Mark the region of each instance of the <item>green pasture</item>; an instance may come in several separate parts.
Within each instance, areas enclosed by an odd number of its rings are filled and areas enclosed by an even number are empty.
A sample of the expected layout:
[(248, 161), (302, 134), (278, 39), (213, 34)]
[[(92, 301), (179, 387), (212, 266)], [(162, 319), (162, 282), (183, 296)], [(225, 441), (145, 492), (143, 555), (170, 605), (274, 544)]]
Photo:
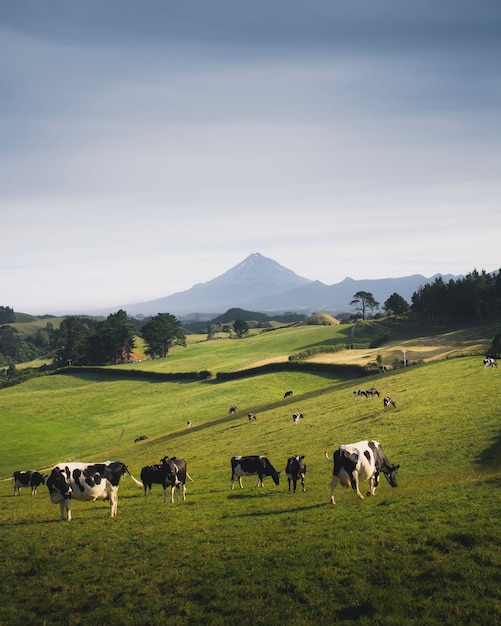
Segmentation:
[[(287, 624), (294, 626), (325, 624), (501, 624), (501, 553), (500, 534), (501, 442), (498, 397), (501, 371), (483, 371), (481, 356), (445, 360), (355, 380), (341, 380), (325, 375), (278, 372), (234, 381), (158, 382), (128, 380), (75, 373), (40, 378), (0, 391), (1, 449), (0, 476), (8, 479), (15, 469), (42, 469), (64, 459), (121, 459), (137, 479), (144, 464), (155, 463), (166, 454), (186, 457), (191, 477), (186, 502), (164, 503), (159, 485), (147, 499), (128, 476), (120, 486), (117, 518), (110, 519), (108, 503), (74, 503), (71, 523), (59, 522), (59, 507), (51, 504), (44, 485), (35, 498), (25, 490), (15, 498), (10, 480), (0, 482), (0, 541), (2, 553), (0, 624), (93, 625)], [(243, 341), (202, 342), (176, 351), (162, 363), (172, 371), (232, 369), (251, 361), (253, 345), (256, 361), (337, 338), (333, 327), (315, 327), (311, 335), (301, 328), (292, 329), (287, 342), (273, 332)], [(335, 507), (329, 501), (332, 466), (323, 457), (341, 444), (368, 438), (379, 439), (392, 463), (400, 463), (399, 487), (393, 490), (383, 478), (376, 496), (359, 501), (353, 492), (338, 487)], [(243, 478), (244, 489), (230, 490), (230, 458), (235, 454), (267, 454), (282, 475), (278, 488), (269, 478), (261, 489), (253, 477)], [(283, 469), (288, 455), (306, 454), (306, 492), (289, 493)], [(353, 400), (354, 388), (378, 387), (382, 398)], [(392, 395), (398, 408), (383, 412), (382, 395)], [(210, 358), (210, 347), (221, 355), (212, 355), (214, 365), (191, 366)], [(296, 410), (305, 415), (297, 426), (291, 418)], [(257, 413), (257, 421), (248, 423), (248, 411)], [(282, 399), (286, 389), (294, 390), (293, 398)], [(239, 406), (236, 415), (227, 414), (232, 404)], [(135, 437), (145, 434), (150, 438), (134, 444)], [(190, 350), (189, 363), (177, 364)]]

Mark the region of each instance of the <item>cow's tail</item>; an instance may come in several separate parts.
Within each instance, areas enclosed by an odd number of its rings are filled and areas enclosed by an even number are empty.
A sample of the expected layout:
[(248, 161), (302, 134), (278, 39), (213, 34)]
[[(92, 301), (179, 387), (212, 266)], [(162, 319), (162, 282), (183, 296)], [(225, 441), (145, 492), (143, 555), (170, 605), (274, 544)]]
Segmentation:
[(186, 478), (192, 482), (193, 482), (193, 478), (187, 473), (189, 472), (186, 472)]
[(129, 474), (134, 483), (138, 486), (142, 488), (144, 488), (144, 486), (142, 482), (138, 480), (129, 472)]
[(324, 453), (327, 460), (332, 463), (334, 462), (334, 460), (329, 458), (327, 451), (324, 452)]

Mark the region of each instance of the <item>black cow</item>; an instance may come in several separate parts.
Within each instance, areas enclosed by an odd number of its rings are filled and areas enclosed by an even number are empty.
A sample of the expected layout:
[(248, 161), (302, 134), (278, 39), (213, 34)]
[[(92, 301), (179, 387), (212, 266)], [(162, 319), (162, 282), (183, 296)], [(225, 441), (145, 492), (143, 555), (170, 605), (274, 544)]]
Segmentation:
[(375, 388), (373, 387), (367, 390), (366, 391), (366, 396), (369, 397), (380, 396), (380, 394), (378, 390)]
[(37, 488), (41, 484), (45, 484), (46, 476), (37, 471), (14, 471), (12, 478), (14, 489), (14, 495), (20, 495), (20, 489), (26, 487), (30, 487), (32, 495), (36, 495)]
[(293, 486), (293, 491), (295, 494), (297, 487), (297, 482), (301, 480), (302, 492), (306, 491), (304, 482), (306, 471), (306, 464), (304, 460), (304, 455), (300, 456), (299, 455), (288, 458), (285, 471), (287, 476), (289, 491), (291, 490), (291, 482)]
[(243, 487), (242, 480), (242, 476), (258, 475), (258, 487), (263, 486), (263, 478), (266, 476), (271, 476), (275, 484), (279, 485), (280, 472), (277, 472), (266, 456), (235, 456), (231, 458), (231, 488), (234, 489), (234, 484), (237, 479), (241, 489)]
[(384, 408), (385, 412), (386, 410), (392, 408), (390, 407), (396, 408), (396, 404), (394, 400), (391, 397), (387, 396), (389, 397), (385, 397), (383, 401)]
[(143, 484), (145, 496), (151, 493), (152, 484), (158, 484), (162, 485), (164, 493), (164, 503), (167, 499), (167, 490), (170, 486), (171, 492), (171, 502), (174, 502), (174, 490), (182, 485), (183, 487), (183, 498), (185, 501), (186, 493), (185, 483), (187, 478), (191, 480), (187, 472), (186, 461), (182, 458), (164, 456), (159, 464), (150, 465), (142, 468), (140, 477)]
[(293, 395), (293, 391), (291, 390), (289, 390), (285, 392), (284, 397), (284, 398), (291, 397)]
[(392, 487), (397, 487), (396, 475), (400, 466), (391, 464), (385, 454), (379, 442), (365, 440), (353, 444), (343, 445), (335, 451), (333, 461), (329, 458), (326, 451), (325, 455), (327, 460), (334, 463), (331, 485), (331, 503), (335, 505), (334, 490), (339, 479), (343, 487), (352, 487), (360, 499), (364, 498), (359, 489), (359, 482), (366, 480), (370, 480), (370, 486), (367, 496), (374, 495), (379, 482), (379, 477), (382, 472)]
[(139, 437), (134, 440), (134, 443), (141, 442), (139, 441), (147, 440), (148, 438), (147, 436), (143, 435)]
[(238, 406), (234, 405), (232, 406), (231, 406), (228, 412), (230, 414), (234, 414), (236, 412), (237, 408), (237, 407)]

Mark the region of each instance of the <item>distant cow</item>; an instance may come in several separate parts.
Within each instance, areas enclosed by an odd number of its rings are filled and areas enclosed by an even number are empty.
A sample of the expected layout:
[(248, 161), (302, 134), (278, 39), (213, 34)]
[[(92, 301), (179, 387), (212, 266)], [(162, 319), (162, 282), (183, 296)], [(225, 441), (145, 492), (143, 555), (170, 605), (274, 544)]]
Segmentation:
[(302, 413), (297, 412), (293, 414), (293, 420), (295, 424), (298, 424), (300, 419), (304, 417)]
[(182, 486), (183, 490), (183, 500), (186, 500), (186, 479), (192, 480), (187, 471), (187, 465), (185, 460), (181, 457), (171, 457), (165, 456), (159, 464), (151, 465), (143, 467), (141, 471), (141, 479), (144, 489), (144, 496), (151, 494), (152, 484), (158, 484), (162, 485), (164, 493), (164, 504), (167, 500), (167, 489), (171, 488), (171, 502), (174, 502), (174, 491)]
[(237, 408), (237, 407), (238, 406), (234, 405), (232, 406), (231, 406), (228, 412), (230, 414), (234, 414), (236, 412)]
[(353, 398), (362, 397), (362, 396), (367, 397), (367, 393), (366, 391), (361, 389), (356, 389), (358, 390), (354, 390), (353, 394)]
[(291, 482), (293, 486), (293, 491), (295, 494), (297, 487), (297, 482), (301, 480), (302, 492), (306, 491), (305, 484), (306, 464), (304, 460), (304, 455), (300, 456), (297, 455), (289, 458), (285, 469), (288, 481), (289, 492), (291, 489)]
[(334, 492), (338, 479), (343, 487), (352, 487), (360, 499), (364, 498), (359, 489), (359, 483), (368, 479), (370, 486), (367, 495), (374, 495), (379, 482), (379, 477), (382, 472), (392, 487), (397, 487), (396, 475), (400, 466), (391, 464), (385, 454), (379, 442), (365, 440), (353, 444), (343, 445), (335, 451), (333, 461), (329, 458), (326, 451), (325, 455), (327, 460), (334, 463), (331, 485), (331, 503), (335, 505)]
[(394, 400), (390, 397), (389, 396), (384, 398), (383, 403), (384, 409), (385, 411), (391, 407), (396, 408), (396, 404)]
[(134, 440), (134, 443), (141, 442), (139, 441), (147, 440), (148, 438), (147, 436), (143, 435), (139, 437)]
[(380, 396), (380, 394), (378, 390), (375, 388), (373, 387), (367, 390), (366, 391), (366, 396), (369, 397)]
[[(66, 520), (71, 521), (71, 500), (92, 501), (100, 499), (110, 501), (110, 517), (117, 516), (118, 489), (121, 478), (128, 472), (127, 466), (119, 461), (107, 461), (103, 463), (81, 463), (77, 462), (56, 464), (47, 480), (47, 484), (51, 500), (55, 504), (60, 504), (61, 520), (65, 519), (64, 513), (66, 508)], [(132, 479), (137, 483), (136, 479), (131, 475)]]
[(291, 390), (287, 391), (286, 391), (284, 395), (284, 398), (291, 397), (293, 395), (293, 391)]
[(484, 359), (483, 363), (484, 371), (489, 367), (493, 368), (497, 368), (497, 362), (496, 358), (488, 356)]
[(26, 487), (31, 488), (32, 495), (36, 495), (37, 489), (40, 484), (45, 484), (46, 476), (37, 471), (14, 471), (12, 478), (14, 489), (14, 495), (20, 495), (20, 489)]
[(280, 472), (277, 472), (266, 456), (235, 456), (231, 458), (231, 488), (234, 489), (234, 484), (237, 479), (241, 489), (243, 487), (242, 480), (242, 476), (258, 475), (258, 487), (263, 486), (263, 478), (266, 476), (271, 476), (275, 484), (279, 485)]
[(248, 413), (248, 418), (249, 422), (251, 421), (255, 421), (257, 419), (255, 414), (253, 412), (249, 412), (251, 413)]

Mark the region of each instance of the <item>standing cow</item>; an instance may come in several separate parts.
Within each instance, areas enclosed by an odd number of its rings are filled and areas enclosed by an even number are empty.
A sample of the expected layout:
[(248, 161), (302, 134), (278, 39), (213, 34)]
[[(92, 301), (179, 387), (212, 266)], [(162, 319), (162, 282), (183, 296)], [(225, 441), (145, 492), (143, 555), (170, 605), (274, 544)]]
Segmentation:
[[(117, 516), (118, 494), (119, 482), (128, 471), (127, 467), (119, 461), (107, 461), (103, 463), (83, 463), (77, 462), (56, 464), (47, 480), (47, 484), (51, 500), (55, 504), (60, 504), (61, 520), (65, 520), (65, 509), (67, 521), (71, 521), (71, 500), (94, 501), (100, 499), (110, 501), (110, 517)], [(140, 484), (131, 474), (132, 479), (138, 484)]]
[(296, 455), (288, 459), (285, 471), (287, 476), (289, 492), (291, 488), (292, 483), (294, 494), (297, 489), (297, 483), (301, 480), (302, 492), (306, 491), (305, 484), (306, 464), (304, 460), (304, 455)]
[(334, 459), (330, 459), (327, 452), (325, 452), (326, 459), (334, 464), (331, 485), (331, 503), (335, 505), (334, 492), (338, 479), (343, 487), (352, 487), (360, 499), (364, 498), (359, 489), (360, 482), (368, 480), (371, 484), (367, 496), (374, 495), (379, 482), (379, 477), (382, 472), (392, 487), (397, 487), (396, 475), (400, 466), (391, 464), (384, 452), (380, 443), (376, 441), (365, 440), (353, 444), (343, 445), (334, 453)]
[(183, 492), (183, 500), (186, 500), (186, 480), (194, 480), (188, 475), (186, 461), (181, 457), (171, 457), (165, 456), (159, 464), (151, 465), (143, 467), (141, 471), (141, 479), (144, 489), (144, 495), (151, 494), (151, 490), (152, 484), (158, 484), (162, 485), (164, 493), (164, 504), (167, 500), (167, 489), (171, 488), (171, 502), (174, 503), (174, 494), (177, 488), (179, 497), (179, 490), (182, 486)]
[(46, 476), (37, 471), (29, 471), (14, 471), (12, 478), (14, 489), (14, 495), (20, 495), (20, 489), (26, 487), (31, 488), (32, 495), (36, 495), (37, 489), (41, 484), (45, 484)]
[(257, 487), (263, 487), (263, 478), (266, 476), (271, 476), (275, 484), (279, 485), (280, 472), (277, 472), (266, 456), (255, 456), (235, 456), (231, 458), (231, 489), (234, 489), (234, 484), (237, 479), (241, 489), (243, 487), (242, 480), (242, 476), (258, 475), (258, 480)]

